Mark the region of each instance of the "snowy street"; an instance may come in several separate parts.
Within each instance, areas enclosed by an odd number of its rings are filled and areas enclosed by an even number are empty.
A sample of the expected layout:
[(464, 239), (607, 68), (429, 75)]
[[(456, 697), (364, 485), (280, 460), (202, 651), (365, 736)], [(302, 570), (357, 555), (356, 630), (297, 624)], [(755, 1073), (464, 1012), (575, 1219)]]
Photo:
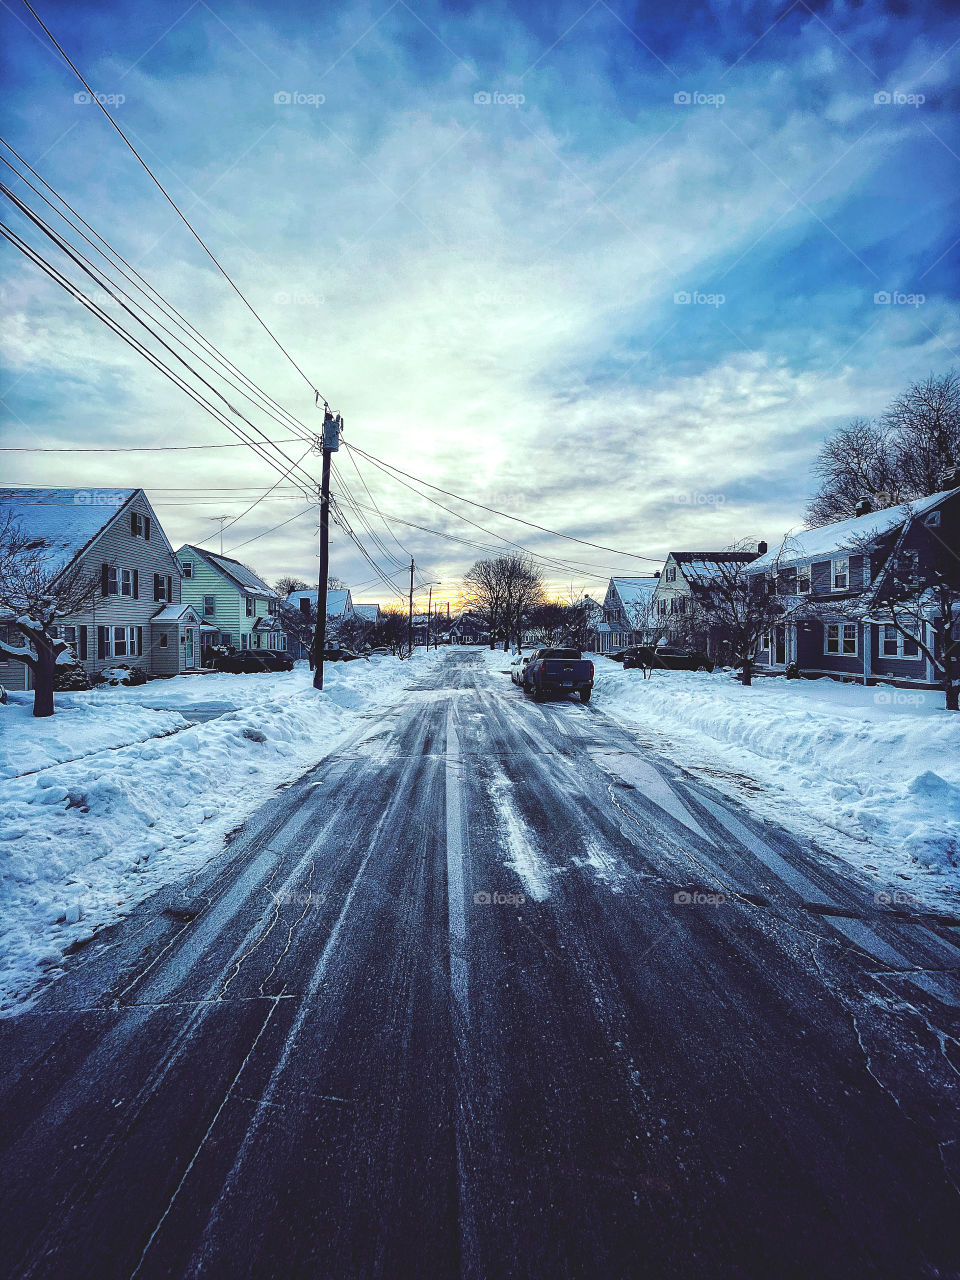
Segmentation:
[[(503, 674), (508, 656), (454, 648), (383, 672), (379, 703), (364, 698), (360, 662), (331, 680), (336, 716), (312, 728), (304, 692), (281, 715), (272, 699), (163, 739), (188, 746), (181, 761), (216, 792), (216, 769), (197, 760), (204, 741), (223, 742), (224, 813), (211, 813), (211, 841), (223, 839), (246, 775), (260, 805), (214, 860), (156, 836), (151, 861), (167, 868), (126, 916), (79, 941), (60, 978), (4, 1019), (0, 1209), (8, 1226), (7, 1273), (24, 1277), (317, 1277), (698, 1276), (946, 1277), (958, 1275), (960, 955), (958, 919), (915, 899), (896, 905), (896, 891), (794, 833), (651, 749), (649, 731), (612, 716), (601, 676), (595, 701), (534, 704)], [(239, 774), (237, 762), (264, 748), (295, 712), (287, 748), (259, 776)], [(143, 755), (135, 698), (174, 714), (159, 685), (129, 691), (130, 751)], [(72, 770), (69, 743), (47, 751), (45, 769)], [(242, 732), (261, 724), (265, 743)]]

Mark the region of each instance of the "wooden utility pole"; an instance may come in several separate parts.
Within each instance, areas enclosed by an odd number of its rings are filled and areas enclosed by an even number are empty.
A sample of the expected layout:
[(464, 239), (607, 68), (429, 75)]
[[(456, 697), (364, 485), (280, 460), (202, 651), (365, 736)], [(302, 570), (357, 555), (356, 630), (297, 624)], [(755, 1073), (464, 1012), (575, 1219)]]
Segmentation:
[(428, 653), (430, 648), (431, 628), (432, 598), (432, 583), (429, 588), (428, 601), (427, 621), (426, 640), (426, 649)]
[(322, 691), (323, 686), (327, 590), (329, 570), (329, 489), (332, 452), (339, 450), (339, 438), (342, 422), (341, 418), (335, 417), (327, 410), (324, 418), (322, 448), (322, 469), (320, 499), (320, 538), (317, 604), (317, 616), (313, 641), (314, 676), (313, 687)]
[(411, 557), (410, 571), (409, 607), (408, 612), (408, 656), (412, 656), (413, 650), (413, 600), (414, 578), (414, 559)]

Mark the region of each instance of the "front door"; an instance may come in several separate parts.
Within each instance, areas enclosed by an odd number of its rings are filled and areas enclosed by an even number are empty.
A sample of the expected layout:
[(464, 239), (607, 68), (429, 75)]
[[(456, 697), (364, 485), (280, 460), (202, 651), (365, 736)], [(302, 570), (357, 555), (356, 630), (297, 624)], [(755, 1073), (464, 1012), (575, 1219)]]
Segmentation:
[(785, 665), (786, 657), (785, 628), (782, 624), (775, 628), (775, 663), (779, 666)]
[(185, 664), (186, 668), (193, 668), (194, 664), (194, 632), (192, 628), (187, 628), (185, 635)]

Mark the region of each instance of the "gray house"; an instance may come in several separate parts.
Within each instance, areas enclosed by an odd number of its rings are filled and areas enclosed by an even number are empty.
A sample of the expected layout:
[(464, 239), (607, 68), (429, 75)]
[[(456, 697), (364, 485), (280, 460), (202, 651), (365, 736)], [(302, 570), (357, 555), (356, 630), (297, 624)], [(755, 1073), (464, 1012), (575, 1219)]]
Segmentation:
[[(50, 572), (63, 573), (79, 568), (100, 585), (88, 611), (63, 620), (58, 629), (90, 676), (116, 663), (140, 667), (150, 675), (175, 675), (199, 666), (199, 619), (194, 611), (181, 609), (181, 570), (172, 548), (142, 489), (0, 489), (0, 520), (9, 515), (23, 532), (43, 543)], [(12, 660), (0, 663), (0, 683), (13, 690), (32, 687), (32, 676), (25, 664)], [(4, 637), (20, 643), (19, 633), (10, 632), (8, 618)]]

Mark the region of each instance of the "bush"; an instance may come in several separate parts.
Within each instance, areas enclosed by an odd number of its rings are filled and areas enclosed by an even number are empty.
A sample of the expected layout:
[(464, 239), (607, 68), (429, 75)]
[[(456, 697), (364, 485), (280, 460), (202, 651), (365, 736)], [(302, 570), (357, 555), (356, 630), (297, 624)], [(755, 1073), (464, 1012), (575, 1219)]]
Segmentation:
[(69, 664), (57, 664), (54, 669), (53, 685), (55, 692), (88, 690), (92, 688), (91, 680), (83, 666), (76, 660)]
[(144, 685), (147, 681), (146, 671), (138, 667), (131, 667), (127, 664), (122, 663), (101, 670), (95, 678), (97, 684), (107, 683), (113, 686), (121, 685), (130, 686)]

